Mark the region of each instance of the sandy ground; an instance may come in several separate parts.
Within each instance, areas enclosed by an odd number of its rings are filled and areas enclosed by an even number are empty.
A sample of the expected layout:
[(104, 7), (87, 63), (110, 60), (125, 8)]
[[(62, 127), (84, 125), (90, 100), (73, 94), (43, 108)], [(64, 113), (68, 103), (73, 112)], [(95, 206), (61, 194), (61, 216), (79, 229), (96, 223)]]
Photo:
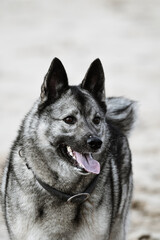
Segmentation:
[[(3, 165), (12, 142), (15, 138), (18, 127), (24, 115), (28, 111), (35, 99), (39, 96), (41, 83), (52, 58), (56, 56), (62, 60), (67, 70), (71, 84), (80, 83), (91, 61), (98, 57), (102, 60), (106, 75), (106, 91), (108, 96), (117, 96), (121, 95), (139, 101), (139, 119), (135, 130), (130, 139), (130, 143), (133, 154), (134, 188), (134, 195), (131, 213), (128, 240), (160, 239), (160, 130), (160, 60), (160, 0), (146, 0), (71, 0), (48, 0), (44, 1), (28, 0), (0, 0), (0, 7), (0, 115), (0, 164)], [(7, 240), (7, 233), (1, 217), (0, 232), (0, 239)]]

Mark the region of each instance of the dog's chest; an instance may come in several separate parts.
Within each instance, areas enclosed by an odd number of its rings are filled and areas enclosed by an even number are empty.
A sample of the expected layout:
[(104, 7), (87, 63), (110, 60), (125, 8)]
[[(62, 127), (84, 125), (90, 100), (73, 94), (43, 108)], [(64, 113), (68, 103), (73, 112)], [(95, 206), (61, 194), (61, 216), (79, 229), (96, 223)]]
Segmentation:
[(86, 202), (84, 207), (82, 209), (80, 215), (80, 222), (74, 237), (72, 238), (75, 240), (95, 240), (99, 239), (100, 240), (106, 238), (108, 234), (107, 231), (109, 228), (109, 224), (110, 224), (108, 215), (107, 207), (102, 206), (98, 206), (96, 209), (91, 203), (92, 202)]
[[(71, 208), (65, 207), (66, 205), (60, 209), (48, 209), (48, 214), (44, 217), (42, 221), (34, 225), (35, 231), (32, 232), (27, 240), (30, 239), (31, 234), (33, 237), (33, 232), (39, 235), (44, 237), (44, 239), (48, 240), (52, 239), (75, 240), (95, 240), (99, 239), (100, 240), (107, 239), (109, 226), (110, 225), (109, 218), (109, 213), (106, 206), (98, 206), (96, 209), (91, 202), (87, 201), (79, 207), (81, 208), (75, 207)], [(36, 238), (39, 240), (40, 238)]]

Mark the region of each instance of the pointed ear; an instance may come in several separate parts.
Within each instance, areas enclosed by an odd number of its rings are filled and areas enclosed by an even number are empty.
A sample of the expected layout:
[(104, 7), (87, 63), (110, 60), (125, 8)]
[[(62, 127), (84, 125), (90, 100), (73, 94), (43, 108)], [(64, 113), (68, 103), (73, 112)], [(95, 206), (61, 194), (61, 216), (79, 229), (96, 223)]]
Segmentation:
[(51, 63), (50, 67), (44, 79), (44, 81), (41, 88), (41, 102), (44, 103), (49, 104), (53, 102), (60, 97), (60, 96), (68, 87), (68, 80), (66, 72), (64, 67), (60, 60), (58, 58), (54, 58)]
[(104, 101), (105, 99), (105, 85), (104, 87), (105, 78), (103, 68), (100, 60), (98, 59), (97, 59), (93, 61), (88, 70), (84, 78), (84, 79), (81, 84), (81, 88), (82, 88), (89, 91), (95, 98), (100, 101)]

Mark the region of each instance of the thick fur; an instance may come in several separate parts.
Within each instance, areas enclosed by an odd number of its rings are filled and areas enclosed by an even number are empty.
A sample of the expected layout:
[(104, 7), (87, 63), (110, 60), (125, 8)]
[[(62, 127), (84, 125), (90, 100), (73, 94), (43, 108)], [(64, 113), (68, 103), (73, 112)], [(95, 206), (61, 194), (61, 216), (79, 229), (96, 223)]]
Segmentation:
[[(14, 143), (4, 172), (2, 187), (3, 212), (10, 237), (13, 240), (108, 240), (125, 240), (126, 232), (126, 223), (132, 195), (132, 173), (131, 154), (128, 143), (127, 136), (131, 129), (135, 118), (135, 102), (124, 98), (106, 98), (104, 91), (104, 75), (102, 66), (100, 60), (96, 59), (91, 65), (81, 85), (77, 86), (69, 86), (67, 76), (64, 68), (59, 59), (55, 58), (52, 62), (48, 72), (44, 80), (41, 91), (41, 96), (35, 103), (30, 111), (24, 119), (20, 128), (17, 138)], [(96, 174), (83, 175), (79, 174), (79, 171), (69, 160), (60, 154), (59, 147), (62, 144), (66, 144), (76, 151), (81, 153), (92, 152), (93, 158), (99, 161), (101, 168), (99, 176), (95, 187), (89, 199), (80, 204), (67, 202), (62, 200), (56, 196), (51, 196), (37, 181), (37, 177), (49, 185), (62, 192), (75, 194), (84, 191)], [(92, 151), (87, 144), (87, 140), (89, 136), (95, 136), (102, 140), (102, 147), (96, 151)], [(70, 124), (66, 123), (65, 120), (67, 116), (73, 116), (75, 121)], [(97, 124), (92, 120), (98, 115), (100, 122)]]

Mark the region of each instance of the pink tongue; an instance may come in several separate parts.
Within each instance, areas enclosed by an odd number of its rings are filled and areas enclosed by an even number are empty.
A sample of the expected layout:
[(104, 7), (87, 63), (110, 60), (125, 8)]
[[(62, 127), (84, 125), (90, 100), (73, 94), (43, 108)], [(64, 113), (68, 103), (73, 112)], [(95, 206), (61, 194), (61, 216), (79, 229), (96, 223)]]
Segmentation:
[(91, 154), (89, 154), (83, 155), (79, 153), (74, 151), (74, 153), (76, 157), (77, 162), (81, 165), (82, 165), (84, 169), (88, 172), (93, 172), (91, 173), (99, 174), (100, 172), (100, 165), (98, 161), (97, 161), (92, 158)]

